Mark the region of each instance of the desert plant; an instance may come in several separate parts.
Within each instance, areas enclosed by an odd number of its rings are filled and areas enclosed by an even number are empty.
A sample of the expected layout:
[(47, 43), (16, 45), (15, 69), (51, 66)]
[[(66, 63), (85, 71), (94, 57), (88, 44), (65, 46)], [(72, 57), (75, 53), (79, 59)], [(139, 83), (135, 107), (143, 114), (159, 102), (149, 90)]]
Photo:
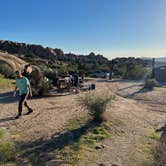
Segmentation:
[(105, 112), (107, 107), (115, 97), (116, 96), (110, 95), (100, 95), (93, 93), (88, 93), (83, 96), (80, 96), (78, 99), (79, 104), (88, 110), (88, 112), (92, 117), (94, 120), (95, 121), (100, 122), (104, 120), (104, 112)]
[(58, 76), (63, 76), (67, 75), (68, 71), (68, 70), (66, 66), (63, 66), (59, 68), (58, 72)]
[(6, 63), (0, 61), (0, 72), (3, 76), (4, 74), (4, 77), (9, 78), (14, 78), (15, 77), (15, 73), (13, 69)]
[(42, 82), (40, 88), (39, 86), (39, 90), (38, 95), (40, 96), (47, 95), (49, 90), (51, 89), (51, 83), (46, 77)]
[(151, 89), (152, 89), (159, 84), (157, 82), (155, 79), (147, 79), (145, 82), (144, 88)]
[(6, 130), (4, 128), (0, 128), (0, 165), (6, 162), (10, 161), (15, 160), (16, 156), (16, 152), (15, 145), (11, 142), (9, 140), (6, 134)]
[(50, 80), (52, 81), (53, 85), (57, 85), (57, 71), (55, 70), (46, 70), (45, 72), (44, 70), (44, 75)]
[(126, 65), (126, 72), (124, 69), (123, 78), (125, 79), (129, 79), (133, 80), (131, 79), (137, 80), (145, 78), (149, 71), (148, 72), (148, 68), (144, 67), (140, 64), (139, 65), (137, 64), (133, 64), (131, 63), (130, 65), (130, 63)]

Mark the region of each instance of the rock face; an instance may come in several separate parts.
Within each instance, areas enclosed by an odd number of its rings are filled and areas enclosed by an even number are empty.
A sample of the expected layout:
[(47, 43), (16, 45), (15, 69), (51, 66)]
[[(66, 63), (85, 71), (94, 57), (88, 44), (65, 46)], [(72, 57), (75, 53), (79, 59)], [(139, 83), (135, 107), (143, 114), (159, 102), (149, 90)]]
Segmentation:
[[(23, 72), (25, 65), (27, 65), (27, 63), (21, 59), (11, 54), (6, 53), (4, 52), (0, 52), (0, 62), (6, 63), (7, 64), (11, 67), (13, 71), (19, 70)], [(44, 76), (43, 75), (39, 68), (36, 66), (31, 66), (32, 69), (28, 71), (32, 71), (28, 74), (30, 74), (29, 80), (30, 80), (32, 87), (33, 93), (34, 95), (38, 95), (41, 90)]]
[(11, 66), (11, 67), (14, 71), (18, 70), (22, 70), (24, 67), (26, 63), (26, 62), (22, 60), (19, 58), (17, 58), (17, 57), (10, 54), (4, 52), (0, 52), (0, 61), (2, 61), (6, 63), (10, 66)]
[(12, 54), (15, 54), (27, 56), (31, 57), (38, 56), (42, 58), (47, 58), (45, 59), (53, 57), (57, 55), (56, 50), (54, 50), (50, 48), (47, 47), (45, 48), (40, 45), (35, 45), (33, 44), (29, 45), (31, 44), (20, 43), (9, 41), (0, 40), (0, 50), (2, 50)]
[(56, 48), (54, 48), (44, 47), (40, 45), (32, 44), (21, 43), (9, 41), (4, 40), (0, 40), (0, 50), (5, 51), (12, 54), (17, 54), (15, 55), (19, 56), (36, 57), (44, 59), (52, 59), (65, 61), (69, 61), (76, 62), (74, 61), (81, 62), (92, 62), (101, 63), (101, 64), (109, 62), (107, 61), (109, 60), (101, 55), (96, 55), (93, 53), (88, 54), (90, 55), (76, 55), (71, 53), (65, 54), (64, 54), (63, 50)]

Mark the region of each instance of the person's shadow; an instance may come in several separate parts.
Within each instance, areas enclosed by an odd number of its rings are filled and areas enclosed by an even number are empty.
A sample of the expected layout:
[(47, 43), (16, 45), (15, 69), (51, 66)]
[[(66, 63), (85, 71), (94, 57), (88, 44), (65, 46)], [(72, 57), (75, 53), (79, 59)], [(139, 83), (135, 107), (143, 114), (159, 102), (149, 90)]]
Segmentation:
[(15, 117), (8, 117), (6, 118), (0, 119), (0, 123), (6, 122), (9, 121), (15, 120)]
[(18, 99), (17, 95), (16, 97), (13, 97), (13, 93), (11, 92), (7, 92), (3, 93), (0, 93), (0, 104), (14, 103), (14, 101), (15, 103)]
[(53, 164), (51, 165), (65, 165), (69, 163), (64, 163), (65, 161), (64, 162), (59, 160), (58, 152), (57, 154), (56, 151), (61, 151), (64, 147), (69, 146), (73, 144), (78, 142), (82, 135), (83, 135), (89, 130), (94, 130), (92, 129), (100, 124), (92, 121), (87, 121), (87, 123), (75, 129), (67, 131), (60, 133), (56, 133), (52, 135), (50, 139), (45, 140), (41, 139), (39, 139), (33, 142), (34, 141), (30, 142), (23, 143), (25, 142), (19, 142), (19, 148), (22, 152), (20, 157), (25, 158), (29, 160), (32, 166), (38, 166), (36, 165), (45, 166), (47, 161), (51, 161), (52, 159), (52, 157), (47, 154), (51, 153), (55, 152), (54, 157)]

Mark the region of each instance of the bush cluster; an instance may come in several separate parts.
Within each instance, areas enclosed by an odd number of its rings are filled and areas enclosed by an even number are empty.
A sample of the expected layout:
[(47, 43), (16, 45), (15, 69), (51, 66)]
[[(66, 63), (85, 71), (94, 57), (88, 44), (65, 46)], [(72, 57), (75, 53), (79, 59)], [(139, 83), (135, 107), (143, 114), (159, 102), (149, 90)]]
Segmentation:
[(0, 72), (3, 76), (4, 75), (5, 78), (14, 78), (15, 76), (15, 72), (7, 63), (1, 62), (0, 63)]
[(105, 112), (107, 107), (115, 97), (112, 94), (111, 96), (107, 95), (100, 95), (93, 93), (88, 93), (83, 96), (80, 96), (78, 99), (78, 103), (79, 101), (80, 105), (87, 109), (89, 114), (91, 115), (94, 120), (94, 121), (98, 121), (99, 122), (104, 120), (104, 112)]
[(16, 152), (15, 145), (11, 142), (9, 140), (6, 135), (6, 130), (4, 128), (0, 128), (0, 166), (2, 163), (2, 165), (7, 162), (10, 161), (12, 161), (16, 159)]
[(148, 78), (150, 79), (147, 79), (145, 83), (144, 88), (151, 89), (155, 88), (154, 87), (158, 86), (158, 84), (156, 80), (154, 79)]

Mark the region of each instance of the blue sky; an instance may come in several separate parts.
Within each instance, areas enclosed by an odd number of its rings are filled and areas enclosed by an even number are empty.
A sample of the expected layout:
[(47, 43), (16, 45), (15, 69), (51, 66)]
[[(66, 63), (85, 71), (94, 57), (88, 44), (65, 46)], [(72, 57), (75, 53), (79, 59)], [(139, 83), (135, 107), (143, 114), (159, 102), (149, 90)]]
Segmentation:
[(92, 51), (96, 53), (100, 53), (109, 58), (120, 56), (166, 56), (166, 0), (0, 0), (0, 39), (7, 40), (30, 43), (41, 44), (45, 46), (61, 48), (66, 52), (71, 52), (79, 54), (86, 54)]

